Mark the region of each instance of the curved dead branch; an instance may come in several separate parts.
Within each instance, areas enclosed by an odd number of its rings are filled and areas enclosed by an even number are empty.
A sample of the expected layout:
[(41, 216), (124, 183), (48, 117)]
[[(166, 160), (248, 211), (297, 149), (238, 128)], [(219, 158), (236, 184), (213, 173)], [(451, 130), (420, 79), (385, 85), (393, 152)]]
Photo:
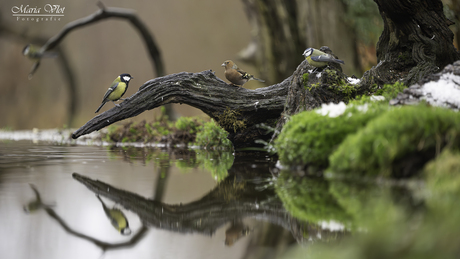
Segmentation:
[[(73, 30), (78, 28), (98, 22), (105, 19), (114, 18), (126, 19), (139, 31), (145, 43), (148, 50), (155, 69), (156, 76), (163, 76), (165, 72), (164, 66), (160, 51), (151, 33), (145, 25), (137, 16), (134, 10), (119, 8), (107, 7), (103, 6), (101, 2), (97, 2), (101, 9), (90, 15), (80, 19), (71, 22), (64, 26), (64, 28), (56, 35), (47, 41), (39, 51), (43, 53), (54, 48), (63, 40), (65, 36)], [(38, 67), (37, 65), (31, 72), (32, 75)]]

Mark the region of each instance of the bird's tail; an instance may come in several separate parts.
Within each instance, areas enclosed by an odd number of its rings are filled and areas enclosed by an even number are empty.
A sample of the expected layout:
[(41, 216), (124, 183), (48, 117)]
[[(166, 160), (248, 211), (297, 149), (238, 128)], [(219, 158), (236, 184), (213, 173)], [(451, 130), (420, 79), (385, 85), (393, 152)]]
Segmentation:
[(333, 62), (343, 64), (345, 64), (345, 62), (341, 60), (337, 59), (333, 59)]
[(266, 82), (264, 80), (257, 78), (251, 75), (251, 78), (258, 81), (262, 82)]
[(40, 56), (43, 58), (54, 58), (58, 57), (58, 53), (56, 52), (45, 52)]
[(99, 107), (95, 112), (96, 113), (98, 113), (103, 106), (105, 105), (106, 101), (103, 101), (101, 105)]

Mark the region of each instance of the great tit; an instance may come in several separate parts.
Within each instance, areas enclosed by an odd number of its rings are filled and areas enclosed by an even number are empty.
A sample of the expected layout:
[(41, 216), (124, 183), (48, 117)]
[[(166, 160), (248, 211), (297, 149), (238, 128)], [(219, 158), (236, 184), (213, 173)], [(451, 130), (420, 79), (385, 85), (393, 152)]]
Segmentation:
[(35, 212), (43, 208), (48, 208), (53, 206), (55, 205), (48, 205), (43, 203), (41, 199), (41, 197), (38, 191), (34, 185), (33, 184), (29, 184), (31, 188), (35, 194), (35, 199), (31, 201), (26, 205), (24, 205), (23, 209), (26, 214), (30, 214)]
[(116, 105), (114, 106), (120, 106), (113, 101), (115, 101), (119, 100), (123, 96), (126, 91), (128, 87), (128, 85), (129, 81), (134, 78), (129, 74), (124, 73), (119, 76), (113, 81), (111, 85), (108, 89), (103, 98), (102, 104), (98, 108), (95, 113), (99, 112), (100, 109), (104, 106), (106, 102), (111, 101)]
[(37, 62), (42, 58), (53, 58), (57, 56), (57, 53), (53, 52), (46, 52), (42, 53), (41, 54), (40, 49), (38, 46), (31, 44), (27, 44), (22, 51), (23, 55), (27, 57), (33, 61)]
[(303, 55), (304, 55), (309, 64), (317, 68), (321, 68), (327, 66), (328, 62), (332, 62), (340, 64), (344, 64), (344, 61), (334, 58), (334, 56), (330, 54), (325, 53), (319, 50), (313, 48), (309, 48), (304, 51)]
[(131, 233), (128, 222), (126, 217), (121, 210), (120, 210), (116, 208), (109, 209), (98, 195), (96, 195), (99, 200), (102, 204), (105, 213), (108, 218), (110, 219), (111, 223), (115, 229), (123, 235), (130, 235)]
[(265, 81), (254, 77), (254, 76), (238, 68), (238, 67), (233, 61), (229, 60), (226, 60), (222, 65), (225, 69), (224, 75), (232, 84), (237, 86), (241, 86), (250, 80), (256, 80), (261, 82), (265, 82)]

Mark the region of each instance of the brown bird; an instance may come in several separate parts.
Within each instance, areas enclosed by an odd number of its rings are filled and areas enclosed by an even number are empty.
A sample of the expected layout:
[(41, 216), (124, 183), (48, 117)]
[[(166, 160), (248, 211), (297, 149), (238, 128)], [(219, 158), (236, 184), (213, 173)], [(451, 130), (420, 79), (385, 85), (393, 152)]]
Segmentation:
[(263, 80), (259, 79), (248, 73), (238, 68), (238, 67), (233, 61), (229, 60), (227, 60), (222, 65), (225, 69), (225, 73), (224, 71), (225, 76), (232, 84), (237, 86), (241, 86), (250, 80), (257, 80), (261, 82), (266, 82)]

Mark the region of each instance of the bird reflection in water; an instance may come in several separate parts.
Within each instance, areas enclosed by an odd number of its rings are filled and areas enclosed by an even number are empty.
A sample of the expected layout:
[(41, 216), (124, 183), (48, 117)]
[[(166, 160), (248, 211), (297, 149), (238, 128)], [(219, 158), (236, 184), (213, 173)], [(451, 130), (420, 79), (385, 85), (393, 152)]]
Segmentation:
[(225, 245), (227, 246), (231, 246), (241, 238), (250, 234), (251, 230), (240, 221), (236, 221), (238, 222), (232, 222), (232, 225), (226, 230), (225, 235), (226, 236), (225, 241)]
[(102, 204), (105, 213), (110, 220), (114, 228), (123, 235), (130, 235), (131, 231), (129, 227), (129, 224), (126, 217), (120, 209), (114, 207), (111, 209), (109, 209), (99, 196), (100, 195), (96, 195), (96, 196)]
[(35, 212), (41, 209), (45, 208), (49, 208), (55, 206), (55, 204), (44, 204), (41, 199), (41, 197), (37, 189), (33, 184), (29, 184), (31, 188), (34, 192), (36, 197), (35, 198), (35, 199), (31, 201), (27, 204), (23, 206), (24, 211), (26, 214), (30, 214)]

